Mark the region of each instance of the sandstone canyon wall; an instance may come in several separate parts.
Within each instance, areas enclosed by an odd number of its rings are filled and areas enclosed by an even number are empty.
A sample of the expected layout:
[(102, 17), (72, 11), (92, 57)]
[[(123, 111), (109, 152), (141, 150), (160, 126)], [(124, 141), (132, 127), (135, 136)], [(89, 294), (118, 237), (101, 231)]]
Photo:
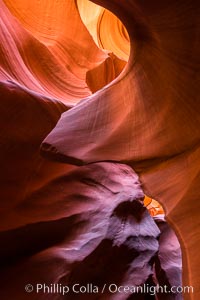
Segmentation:
[[(184, 294), (184, 299), (196, 300), (200, 294), (199, 249), (199, 214), (200, 148), (199, 59), (200, 3), (194, 0), (163, 1), (133, 0), (97, 0), (93, 1), (114, 13), (124, 24), (114, 21), (111, 13), (103, 12), (94, 41), (91, 35), (94, 25), (87, 29), (81, 16), (81, 8), (85, 1), (66, 0), (24, 1), (0, 0), (0, 117), (1, 215), (1, 299), (65, 299), (62, 295), (58, 296), (24, 292), (25, 284), (41, 282), (69, 284), (93, 282), (101, 286), (105, 277), (107, 282), (126, 283), (133, 281), (139, 284), (150, 283), (155, 275), (158, 281), (170, 285), (181, 284), (180, 271), (181, 266), (178, 242), (173, 232), (163, 220), (157, 222), (148, 213), (142, 204), (144, 193), (160, 202), (165, 210), (167, 220), (178, 236), (183, 253), (183, 284), (194, 286), (194, 293)], [(144, 295), (126, 296), (105, 294), (99, 299), (146, 299)], [(180, 295), (168, 295), (166, 299), (182, 299)], [(130, 39), (130, 56), (128, 59), (127, 33)], [(82, 299), (98, 299), (91, 295), (82, 295)], [(115, 24), (112, 29), (107, 30), (108, 24)], [(79, 299), (77, 295), (70, 295), (71, 299)], [(159, 299), (165, 299), (163, 295), (158, 295)], [(127, 45), (120, 49), (119, 44)]]

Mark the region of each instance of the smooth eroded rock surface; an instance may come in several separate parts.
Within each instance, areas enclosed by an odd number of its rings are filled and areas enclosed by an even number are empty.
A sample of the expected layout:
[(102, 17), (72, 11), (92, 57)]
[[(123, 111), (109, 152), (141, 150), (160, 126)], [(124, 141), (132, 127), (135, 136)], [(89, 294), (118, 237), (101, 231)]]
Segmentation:
[[(197, 300), (200, 294), (199, 257), (199, 216), (200, 148), (199, 61), (200, 4), (198, 0), (158, 1), (128, 0), (98, 0), (92, 1), (106, 7), (122, 20), (130, 37), (131, 51), (127, 66), (119, 76), (124, 64), (117, 49), (118, 57), (98, 48), (80, 17), (77, 1), (48, 0), (42, 1), (0, 1), (0, 176), (1, 183), (0, 198), (1, 279), (1, 299), (60, 299), (59, 295), (26, 294), (24, 284), (41, 282), (52, 283), (72, 283), (82, 278), (81, 273), (87, 278), (103, 284), (102, 278), (128, 283), (131, 278), (135, 282), (153, 282), (155, 254), (158, 250), (157, 280), (171, 284), (180, 282), (181, 261), (178, 243), (172, 232), (164, 225), (160, 227), (161, 235), (158, 243), (159, 228), (141, 205), (142, 192), (162, 203), (166, 212), (167, 219), (175, 231), (181, 244), (183, 255), (183, 284), (194, 287), (194, 293), (183, 294), (185, 300)], [(108, 48), (113, 41), (115, 50), (127, 32), (110, 34), (117, 29), (123, 30), (123, 26), (118, 21), (109, 29), (110, 39), (105, 27), (113, 21), (111, 14), (105, 13), (98, 25), (98, 36)], [(124, 295), (113, 295), (114, 299), (126, 299)], [(142, 185), (142, 190), (135, 173), (139, 174)], [(98, 263), (99, 268), (95, 271), (94, 266)], [(168, 238), (175, 243), (166, 243)], [(145, 295), (131, 295), (140, 298)]]

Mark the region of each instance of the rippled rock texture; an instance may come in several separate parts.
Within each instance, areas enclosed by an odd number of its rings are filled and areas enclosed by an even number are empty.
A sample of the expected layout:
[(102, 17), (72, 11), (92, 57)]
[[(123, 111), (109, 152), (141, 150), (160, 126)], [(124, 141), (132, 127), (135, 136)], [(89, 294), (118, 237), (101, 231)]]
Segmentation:
[[(8, 299), (52, 299), (103, 299), (129, 299), (129, 297), (136, 299), (146, 299), (148, 293), (117, 292), (114, 286), (155, 286), (160, 279), (162, 285), (172, 286), (181, 284), (181, 256), (179, 252), (173, 262), (172, 254), (181, 250), (174, 234), (168, 227), (165, 221), (161, 220), (164, 227), (161, 231), (143, 205), (144, 196), (137, 176), (129, 166), (113, 163), (95, 163), (90, 165), (78, 168), (67, 172), (38, 191), (32, 194), (27, 203), (21, 203), (18, 209), (18, 215), (29, 217), (25, 224), (17, 225), (14, 221), (15, 227), (0, 232), (0, 238), (3, 242), (1, 249), (1, 299)], [(28, 282), (36, 288), (38, 283), (48, 286), (59, 285), (70, 287), (70, 291), (63, 297), (62, 293), (46, 293), (42, 290), (38, 292), (26, 293), (24, 289)], [(88, 287), (86, 293), (78, 293), (78, 285)], [(163, 239), (159, 239), (160, 232), (162, 236), (170, 232), (171, 236)], [(172, 242), (172, 248), (166, 247), (164, 243)], [(166, 296), (166, 299), (182, 299), (174, 297)], [(105, 292), (101, 293), (104, 284), (106, 284)], [(154, 268), (158, 268), (157, 274)], [(9, 287), (12, 282), (12, 288)], [(170, 275), (170, 279), (166, 276)]]
[[(143, 192), (158, 201), (164, 206), (167, 219), (175, 231), (181, 243), (183, 258), (183, 285), (193, 285), (194, 293), (184, 294), (184, 299), (198, 299), (200, 282), (199, 269), (199, 211), (200, 151), (199, 56), (200, 6), (197, 0), (160, 1), (122, 0), (98, 0), (92, 1), (105, 7), (121, 19), (123, 25), (110, 13), (99, 7), (87, 24), (86, 11), (91, 18), (92, 10), (87, 1), (63, 0), (26, 1), (0, 0), (0, 123), (1, 231), (2, 299), (58, 299), (53, 295), (25, 294), (24, 284), (37, 282), (73, 284), (77, 279), (84, 283), (89, 280), (103, 284), (102, 280), (128, 283), (130, 279), (141, 284), (147, 280), (163, 282), (169, 285), (181, 283), (180, 273), (181, 265), (178, 241), (165, 222), (155, 223), (141, 203)], [(128, 299), (121, 295), (113, 295), (114, 299)], [(129, 299), (141, 297), (145, 295), (132, 295)], [(136, 173), (138, 174), (142, 185), (141, 189)], [(102, 299), (108, 299), (109, 295), (105, 294)], [(109, 24), (114, 26), (107, 31)], [(130, 58), (128, 44), (130, 39)], [(174, 243), (166, 243), (167, 239)]]

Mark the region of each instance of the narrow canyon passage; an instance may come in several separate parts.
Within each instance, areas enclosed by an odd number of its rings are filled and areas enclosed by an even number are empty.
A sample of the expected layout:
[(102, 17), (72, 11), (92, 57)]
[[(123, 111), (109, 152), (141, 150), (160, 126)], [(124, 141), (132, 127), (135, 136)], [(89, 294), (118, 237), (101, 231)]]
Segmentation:
[(199, 60), (200, 6), (197, 0), (160, 1), (134, 0), (56, 0), (31, 1), (21, 0), (0, 0), (0, 195), (0, 238), (1, 244), (0, 266), (0, 296), (2, 300), (82, 299), (123, 300), (127, 299), (144, 300), (196, 300), (200, 294), (199, 253), (199, 215), (200, 147)]

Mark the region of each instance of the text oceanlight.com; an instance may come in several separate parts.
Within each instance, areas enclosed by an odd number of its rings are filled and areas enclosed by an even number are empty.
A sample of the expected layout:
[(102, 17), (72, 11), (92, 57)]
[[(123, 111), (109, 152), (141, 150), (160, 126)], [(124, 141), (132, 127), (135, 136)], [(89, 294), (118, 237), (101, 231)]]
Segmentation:
[(109, 284), (105, 284), (101, 286), (97, 286), (90, 283), (83, 285), (77, 283), (73, 285), (51, 284), (39, 283), (35, 285), (29, 284), (25, 285), (25, 291), (28, 293), (34, 292), (38, 293), (53, 294), (58, 294), (65, 295), (69, 293), (80, 294), (84, 294), (88, 293), (89, 294), (108, 293), (115, 294), (115, 293), (136, 294), (138, 293), (154, 295), (157, 293), (162, 293), (167, 294), (171, 293), (173, 294), (190, 293), (194, 292), (192, 286), (173, 286), (169, 288), (167, 285), (162, 286), (158, 285), (154, 286), (147, 284), (141, 286), (123, 285)]

